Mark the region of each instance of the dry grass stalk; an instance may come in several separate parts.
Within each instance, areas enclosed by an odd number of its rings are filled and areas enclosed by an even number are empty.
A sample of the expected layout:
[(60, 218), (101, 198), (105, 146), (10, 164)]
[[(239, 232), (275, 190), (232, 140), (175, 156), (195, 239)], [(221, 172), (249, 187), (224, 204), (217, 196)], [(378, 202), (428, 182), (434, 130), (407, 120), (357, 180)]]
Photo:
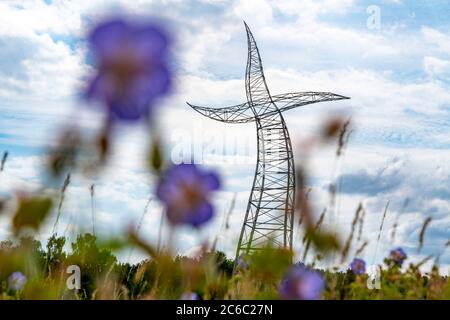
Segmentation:
[[(303, 254), (302, 261), (306, 261), (306, 258), (310, 248), (311, 242), (310, 238), (308, 238), (308, 241), (306, 243), (305, 250)], [(306, 239), (306, 235), (305, 238), (303, 239)]]
[[(298, 226), (301, 226), (304, 220), (305, 213), (302, 211), (300, 211), (300, 216)], [(312, 189), (310, 188), (309, 187), (304, 196), (305, 197), (304, 201), (308, 201), (309, 200), (309, 196), (311, 192)]]
[(349, 131), (349, 128), (351, 121), (350, 117), (342, 126), (342, 127), (339, 134), (338, 141), (338, 147), (336, 153), (337, 157), (340, 157), (344, 148), (349, 140), (350, 135), (352, 132), (353, 131)]
[[(138, 235), (140, 230), (142, 226), (146, 215), (147, 215), (150, 203), (152, 202), (153, 198), (154, 197), (150, 196), (145, 205), (143, 213), (138, 224), (136, 228), (136, 234)], [(129, 262), (132, 254), (133, 252), (133, 248), (131, 248), (128, 255), (127, 262)], [(130, 271), (131, 273), (131, 270)]]
[(329, 187), (330, 207), (330, 211), (332, 211), (333, 213), (334, 210), (336, 199), (337, 188), (335, 183), (330, 183)]
[(226, 216), (225, 229), (228, 230), (229, 228), (229, 221), (234, 209), (236, 201), (237, 194), (235, 193), (234, 193), (230, 206), (230, 207)]
[[(313, 233), (317, 232), (320, 228), (324, 220), (327, 209), (325, 207), (324, 209), (319, 217), (319, 218), (314, 226), (312, 230)], [(303, 241), (301, 242), (305, 243), (307, 239), (309, 241), (310, 241), (309, 236), (311, 235), (307, 232), (306, 232), (303, 238)]]
[(391, 242), (393, 243), (395, 241), (396, 233), (397, 230), (400, 217), (401, 213), (402, 214), (409, 203), (409, 198), (405, 199), (405, 200), (401, 210), (397, 215), (393, 226), (392, 228), (391, 237)]
[(378, 235), (377, 240), (378, 241), (380, 240), (381, 234), (383, 229), (384, 223), (387, 213), (390, 202), (390, 200), (388, 200), (386, 204), (385, 208), (381, 222)]
[(150, 196), (147, 201), (145, 206), (144, 209), (143, 213), (137, 227), (136, 231), (138, 234), (143, 224), (145, 218), (148, 212), (149, 207), (154, 197)]
[(138, 247), (148, 254), (149, 256), (153, 258), (157, 258), (158, 256), (158, 251), (152, 246), (144, 241), (132, 230), (128, 231), (128, 235), (130, 242)]
[(359, 256), (364, 250), (367, 246), (368, 245), (368, 241), (365, 241), (356, 252), (355, 255), (355, 256)]
[(419, 262), (416, 266), (418, 268), (419, 268), (427, 262), (434, 256), (432, 255), (430, 255), (426, 257)]
[(318, 231), (320, 228), (324, 220), (326, 212), (327, 212), (327, 210), (325, 207), (321, 214), (314, 228), (314, 231)]
[(54, 234), (56, 230), (57, 224), (58, 224), (61, 213), (63, 203), (65, 198), (65, 194), (66, 190), (69, 185), (71, 181), (71, 177), (70, 173), (68, 173), (61, 188), (60, 198), (58, 206), (57, 216), (53, 227), (52, 234)]
[(3, 172), (4, 170), (5, 165), (8, 157), (8, 151), (5, 151), (3, 154), (2, 159), (0, 165), (0, 172)]
[(94, 236), (95, 234), (95, 221), (94, 204), (95, 185), (91, 184), (90, 188), (91, 202), (91, 210), (92, 226), (92, 230)]
[(350, 235), (349, 236), (342, 252), (341, 261), (343, 263), (347, 257), (350, 250), (352, 240), (353, 240), (357, 222), (358, 222), (360, 214), (363, 210), (363, 207), (361, 203), (360, 203), (356, 211), (352, 222)]
[(375, 248), (374, 257), (373, 261), (375, 261), (377, 254), (377, 252), (383, 228), (385, 219), (387, 214), (390, 202), (390, 200), (388, 200), (386, 204), (385, 209), (383, 213), (383, 216), (381, 221), (378, 235), (377, 240), (376, 246)]
[(358, 236), (357, 240), (358, 242), (361, 241), (363, 229), (365, 216), (366, 214), (366, 212), (363, 208), (362, 211), (359, 221), (358, 232)]
[(427, 217), (424, 222), (420, 232), (419, 235), (419, 252), (422, 250), (424, 242), (424, 239), (425, 233), (428, 227), (432, 220), (432, 218), (431, 217)]

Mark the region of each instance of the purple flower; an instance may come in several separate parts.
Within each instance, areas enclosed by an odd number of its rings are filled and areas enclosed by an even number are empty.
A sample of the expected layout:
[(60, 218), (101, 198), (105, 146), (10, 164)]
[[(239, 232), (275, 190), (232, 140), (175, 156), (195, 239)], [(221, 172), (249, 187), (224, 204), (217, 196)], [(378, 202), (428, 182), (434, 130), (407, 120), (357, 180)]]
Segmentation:
[(198, 300), (198, 296), (197, 293), (193, 292), (186, 292), (181, 295), (180, 300)]
[(279, 292), (282, 298), (292, 300), (316, 300), (320, 299), (322, 291), (324, 288), (325, 283), (321, 275), (317, 272), (302, 265), (295, 265), (287, 273), (281, 283)]
[(220, 188), (220, 182), (218, 176), (213, 172), (205, 171), (193, 164), (182, 164), (171, 167), (167, 172), (157, 187), (156, 196), (165, 204), (168, 220), (173, 224), (186, 224), (198, 227), (212, 218), (213, 214), (213, 207), (209, 201), (210, 193)]
[(236, 269), (239, 270), (244, 270), (248, 269), (249, 265), (249, 261), (248, 259), (245, 255), (241, 255), (237, 258), (236, 263)]
[(364, 260), (358, 258), (354, 258), (354, 259), (350, 265), (350, 267), (353, 273), (357, 275), (361, 275), (365, 273), (366, 271), (366, 264)]
[(88, 99), (96, 100), (106, 105), (111, 115), (123, 120), (136, 120), (148, 114), (152, 109), (156, 98), (168, 92), (171, 84), (171, 77), (168, 65), (168, 49), (170, 42), (165, 30), (158, 25), (151, 23), (142, 24), (121, 19), (114, 19), (101, 23), (91, 33), (88, 40), (96, 62), (97, 73), (90, 83), (85, 94)]
[(390, 260), (396, 264), (397, 265), (401, 266), (406, 259), (407, 257), (407, 255), (403, 249), (399, 247), (395, 249), (390, 252)]
[(11, 274), (8, 279), (8, 285), (9, 289), (17, 291), (20, 291), (24, 286), (27, 280), (24, 274), (20, 272), (15, 272)]

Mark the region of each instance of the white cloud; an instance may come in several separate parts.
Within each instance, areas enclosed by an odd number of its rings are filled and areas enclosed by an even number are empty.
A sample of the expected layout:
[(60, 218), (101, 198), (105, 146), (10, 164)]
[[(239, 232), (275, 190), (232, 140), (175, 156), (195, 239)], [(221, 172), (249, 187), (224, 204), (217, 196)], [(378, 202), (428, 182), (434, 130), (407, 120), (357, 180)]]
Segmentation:
[(424, 56), (423, 66), (424, 64), (424, 70), (428, 75), (432, 77), (437, 76), (445, 76), (449, 74), (450, 74), (450, 61), (441, 59), (434, 57), (430, 56), (426, 56), (425, 58)]
[(78, 24), (71, 22), (74, 16), (67, 6), (55, 7), (47, 6), (40, 2), (35, 1), (31, 2), (25, 2), (23, 6), (9, 6), (3, 3), (0, 4), (0, 18), (3, 22), (0, 28), (0, 72), (1, 76), (0, 85), (0, 98), (5, 102), (24, 105), (29, 102), (44, 101), (49, 104), (76, 94), (76, 91), (81, 84), (81, 75), (87, 71), (83, 61), (82, 49), (76, 48), (71, 48), (70, 45), (53, 37), (59, 34), (70, 35), (72, 31), (78, 29)]
[(446, 53), (450, 53), (450, 36), (446, 35), (439, 31), (435, 29), (425, 26), (421, 27), (421, 32), (425, 40), (425, 41), (434, 46), (439, 50)]
[(238, 1), (234, 8), (234, 11), (237, 17), (241, 17), (241, 19), (247, 20), (247, 22), (257, 26), (265, 25), (271, 22), (272, 18), (272, 8), (266, 0), (242, 0)]
[(63, 1), (53, 1), (52, 5), (48, 5), (43, 1), (35, 1), (31, 0), (21, 1), (16, 1), (3, 1), (0, 4), (0, 18), (3, 22), (0, 28), (0, 34), (8, 33), (14, 35), (21, 35), (28, 34), (32, 31), (39, 33), (48, 33), (62, 35), (71, 35), (75, 32), (80, 30), (81, 26), (81, 18), (76, 6), (73, 2)]
[(315, 1), (311, 0), (301, 1), (292, 0), (282, 1), (278, 1), (274, 0), (276, 1), (271, 1), (271, 4), (285, 14), (290, 15), (296, 16), (304, 22), (310, 23), (315, 21), (321, 13), (322, 14), (327, 13), (340, 14), (344, 13), (355, 5), (355, 0), (345, 0), (341, 1), (333, 0), (327, 0)]

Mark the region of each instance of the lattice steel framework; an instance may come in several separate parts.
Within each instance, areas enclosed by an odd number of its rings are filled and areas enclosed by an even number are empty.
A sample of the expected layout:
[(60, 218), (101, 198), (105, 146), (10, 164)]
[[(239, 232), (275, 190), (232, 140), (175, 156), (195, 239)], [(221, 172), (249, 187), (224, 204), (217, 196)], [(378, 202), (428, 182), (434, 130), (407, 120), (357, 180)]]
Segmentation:
[(251, 251), (261, 249), (269, 240), (276, 246), (292, 248), (293, 228), (293, 217), (295, 194), (295, 173), (293, 152), (288, 130), (282, 113), (290, 109), (306, 105), (321, 102), (348, 99), (350, 98), (326, 92), (307, 92), (280, 94), (272, 96), (268, 89), (258, 48), (254, 38), (247, 24), (244, 22), (247, 34), (248, 44), (248, 57), (245, 78), (245, 83), (247, 102), (234, 106), (219, 108), (215, 108), (196, 106), (188, 103), (192, 108), (201, 114), (215, 120), (228, 123), (242, 123), (255, 122), (257, 131), (257, 163), (252, 187), (236, 252), (236, 258)]

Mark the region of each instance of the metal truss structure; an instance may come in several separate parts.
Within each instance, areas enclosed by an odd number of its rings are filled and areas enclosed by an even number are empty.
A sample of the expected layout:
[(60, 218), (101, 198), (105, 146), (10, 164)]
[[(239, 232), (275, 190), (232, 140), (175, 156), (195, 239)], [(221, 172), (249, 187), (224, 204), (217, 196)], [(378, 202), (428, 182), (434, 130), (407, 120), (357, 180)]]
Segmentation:
[(327, 92), (306, 92), (271, 95), (268, 89), (258, 48), (255, 40), (247, 24), (244, 22), (247, 34), (248, 44), (248, 57), (245, 78), (245, 85), (247, 102), (229, 107), (215, 108), (196, 106), (188, 103), (192, 108), (201, 114), (212, 119), (228, 123), (242, 123), (255, 122), (257, 131), (257, 163), (252, 187), (236, 252), (236, 258), (242, 255), (263, 248), (269, 240), (274, 246), (292, 248), (293, 236), (293, 219), (295, 196), (295, 173), (293, 152), (288, 130), (282, 113), (290, 109), (310, 104), (328, 101), (348, 99), (347, 97)]

